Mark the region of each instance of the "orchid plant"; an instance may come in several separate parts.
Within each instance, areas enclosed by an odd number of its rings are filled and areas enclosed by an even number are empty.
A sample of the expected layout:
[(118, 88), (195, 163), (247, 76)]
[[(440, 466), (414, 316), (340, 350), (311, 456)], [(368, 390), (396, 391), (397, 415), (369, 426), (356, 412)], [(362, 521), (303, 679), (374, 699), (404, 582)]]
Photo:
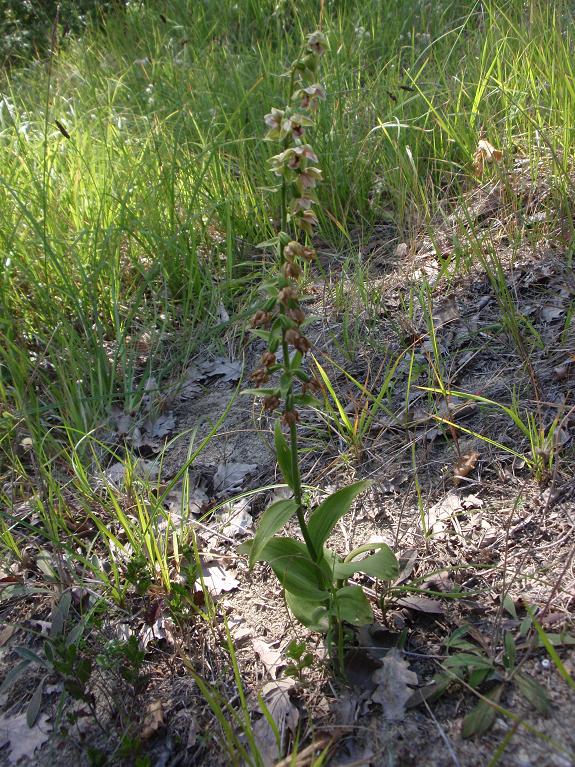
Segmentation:
[[(340, 647), (344, 624), (361, 625), (373, 622), (372, 608), (361, 586), (347, 582), (356, 573), (363, 573), (377, 579), (388, 580), (395, 578), (398, 572), (397, 558), (385, 543), (371, 543), (361, 546), (342, 558), (324, 545), (336, 524), (349, 510), (355, 498), (369, 486), (367, 481), (359, 481), (334, 492), (314, 509), (306, 510), (303, 498), (298, 446), (298, 424), (303, 406), (323, 407), (314, 396), (322, 386), (304, 367), (306, 354), (311, 350), (311, 343), (305, 333), (306, 317), (301, 304), (300, 281), (307, 264), (317, 258), (312, 239), (317, 224), (315, 187), (323, 180), (318, 158), (308, 139), (320, 101), (326, 98), (325, 90), (317, 81), (318, 66), (327, 45), (324, 33), (317, 31), (310, 35), (288, 72), (290, 85), (288, 104), (282, 109), (274, 108), (264, 117), (268, 129), (266, 140), (280, 143), (281, 151), (270, 159), (271, 170), (279, 178), (280, 214), (280, 231), (263, 246), (276, 248), (278, 267), (273, 279), (265, 285), (267, 296), (251, 319), (252, 333), (268, 344), (252, 377), (256, 388), (248, 391), (263, 398), (263, 409), (271, 413), (278, 412), (274, 432), (275, 451), (280, 469), (293, 494), (291, 498), (274, 502), (262, 515), (255, 537), (242, 547), (248, 555), (250, 567), (260, 560), (269, 563), (284, 589), (285, 600), (294, 617), (307, 627), (328, 634), (328, 648)], [(303, 540), (277, 535), (295, 515)]]

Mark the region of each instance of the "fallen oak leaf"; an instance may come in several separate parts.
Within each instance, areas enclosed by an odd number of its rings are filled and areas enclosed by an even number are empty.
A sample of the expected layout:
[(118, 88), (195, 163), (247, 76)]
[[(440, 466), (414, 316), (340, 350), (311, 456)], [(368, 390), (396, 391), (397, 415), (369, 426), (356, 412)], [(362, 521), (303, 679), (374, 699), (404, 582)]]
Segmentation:
[(257, 464), (230, 463), (228, 464), (219, 464), (213, 479), (214, 488), (214, 492), (217, 496), (221, 496), (227, 493), (236, 491), (240, 489), (245, 478), (249, 474), (254, 472), (257, 468)]
[(222, 567), (220, 563), (212, 561), (202, 566), (203, 578), (204, 582), (209, 592), (215, 596), (234, 589), (239, 585), (239, 581), (232, 575)]
[[(272, 767), (282, 755), (289, 733), (295, 734), (300, 716), (299, 711), (292, 701), (290, 695), (295, 685), (295, 680), (286, 678), (267, 683), (258, 697), (259, 707), (263, 717), (256, 722), (253, 728), (254, 740), (258, 750), (258, 754), (262, 760), (264, 767)], [(271, 724), (270, 719), (274, 722), (276, 732)], [(279, 734), (279, 743), (275, 733)]]
[(260, 638), (254, 638), (252, 642), (255, 653), (259, 658), (272, 678), (277, 677), (279, 670), (287, 664), (281, 650), (273, 648), (272, 646)]
[(502, 151), (495, 148), (491, 143), (484, 139), (479, 139), (474, 158), (474, 170), (477, 176), (481, 177), (483, 174), (485, 164), (499, 163), (503, 159), (503, 155)]
[(481, 455), (476, 451), (471, 451), (471, 452), (461, 455), (454, 467), (454, 477), (453, 479), (455, 487), (459, 485), (462, 479), (466, 478), (475, 468)]
[(445, 615), (445, 607), (441, 602), (422, 596), (410, 595), (396, 600), (396, 605), (418, 612), (435, 615)]
[(146, 710), (140, 735), (142, 740), (147, 740), (160, 730), (165, 725), (162, 702), (159, 700), (155, 700), (150, 702)]
[(382, 667), (374, 671), (372, 677), (377, 686), (371, 697), (373, 701), (382, 705), (384, 718), (389, 721), (398, 722), (403, 720), (407, 703), (413, 694), (413, 687), (418, 686), (418, 678), (416, 673), (410, 670), (400, 651), (393, 648), (382, 661)]
[(37, 720), (33, 727), (28, 727), (26, 711), (14, 717), (0, 716), (0, 748), (9, 747), (8, 756), (9, 763), (16, 765), (24, 758), (30, 763), (33, 758), (35, 751), (42, 746), (49, 737), (49, 731), (51, 727), (46, 728), (49, 716), (43, 713)]

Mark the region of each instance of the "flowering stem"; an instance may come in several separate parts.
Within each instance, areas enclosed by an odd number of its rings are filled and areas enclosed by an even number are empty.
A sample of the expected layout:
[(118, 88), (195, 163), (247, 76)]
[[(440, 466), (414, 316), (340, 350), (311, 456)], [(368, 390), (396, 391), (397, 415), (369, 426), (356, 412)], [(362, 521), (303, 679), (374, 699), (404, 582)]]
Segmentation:
[[(297, 426), (293, 422), (290, 426), (290, 441), (292, 488), (296, 505), (296, 513), (301, 532), (310, 556), (314, 562), (319, 562), (320, 557), (309, 534), (304, 514), (302, 496), (301, 477), (299, 465), (298, 451)], [(284, 370), (288, 373), (289, 367), (289, 349), (283, 331), (282, 346), (284, 362)], [(289, 410), (293, 407), (293, 388), (290, 386), (286, 395), (286, 409)]]

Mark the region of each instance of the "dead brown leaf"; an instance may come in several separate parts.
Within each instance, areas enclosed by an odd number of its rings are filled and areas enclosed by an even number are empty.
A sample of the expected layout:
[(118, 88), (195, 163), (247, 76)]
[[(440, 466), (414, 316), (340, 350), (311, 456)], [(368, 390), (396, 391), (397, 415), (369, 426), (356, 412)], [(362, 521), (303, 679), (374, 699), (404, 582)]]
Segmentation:
[(160, 700), (150, 701), (146, 710), (140, 736), (142, 740), (147, 740), (160, 730), (165, 725), (163, 706)]
[(8, 747), (8, 760), (10, 764), (17, 765), (23, 758), (30, 764), (34, 757), (36, 750), (42, 746), (48, 738), (51, 727), (48, 723), (48, 716), (44, 714), (40, 715), (33, 727), (28, 726), (26, 712), (15, 716), (0, 716), (0, 748)]
[(212, 595), (218, 595), (224, 592), (230, 591), (234, 589), (239, 585), (239, 581), (230, 573), (226, 570), (220, 562), (212, 561), (204, 565), (202, 569), (204, 581), (209, 591)]
[(261, 638), (254, 638), (252, 642), (255, 653), (260, 659), (270, 676), (275, 679), (280, 669), (286, 665), (286, 663), (281, 650), (273, 647)]
[(422, 596), (414, 595), (410, 595), (396, 600), (397, 605), (414, 611), (432, 615), (441, 615), (445, 614), (445, 607), (441, 602)]
[(484, 139), (479, 139), (474, 158), (474, 170), (477, 176), (483, 176), (485, 164), (499, 163), (503, 159), (503, 155), (502, 151), (495, 148), (491, 143)]
[(264, 716), (256, 722), (253, 728), (254, 738), (264, 767), (273, 767), (282, 755), (289, 735), (295, 733), (300, 717), (299, 711), (290, 698), (290, 693), (296, 682), (292, 679), (282, 679), (267, 683), (264, 687), (259, 697), (262, 714), (265, 706), (266, 714), (272, 718), (280, 735), (280, 743), (278, 744), (275, 734), (267, 718)]
[(471, 451), (460, 456), (454, 467), (454, 485), (457, 486), (460, 484), (461, 480), (468, 476), (475, 468), (481, 455), (476, 451)]
[(418, 679), (417, 674), (409, 669), (399, 650), (393, 648), (382, 661), (382, 667), (374, 671), (373, 680), (376, 684), (376, 688), (372, 695), (372, 700), (382, 705), (384, 718), (390, 721), (398, 722), (403, 720), (407, 702), (413, 694), (412, 686), (418, 686)]

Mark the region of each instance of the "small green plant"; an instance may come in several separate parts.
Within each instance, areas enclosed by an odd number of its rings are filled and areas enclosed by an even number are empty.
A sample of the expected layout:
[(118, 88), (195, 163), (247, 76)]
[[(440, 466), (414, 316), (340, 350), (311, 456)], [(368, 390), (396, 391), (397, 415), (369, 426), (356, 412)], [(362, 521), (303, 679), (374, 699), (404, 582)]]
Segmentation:
[(338, 434), (348, 445), (355, 459), (360, 459), (376, 418), (381, 411), (391, 415), (384, 402), (391, 392), (395, 372), (404, 355), (402, 353), (385, 368), (385, 377), (373, 394), (368, 388), (367, 382), (361, 383), (333, 360), (331, 362), (359, 392), (352, 400), (355, 411), (353, 415), (348, 414), (348, 410), (337, 393), (328, 373), (316, 358), (312, 356), (322, 383), (325, 388), (322, 409), (323, 416), (327, 418), (327, 422), (334, 427)]
[(303, 672), (312, 666), (314, 661), (314, 657), (312, 653), (306, 651), (307, 647), (305, 642), (299, 642), (294, 639), (289, 644), (285, 652), (286, 656), (289, 660), (283, 675), (295, 677), (301, 682), (303, 679)]
[(525, 462), (527, 466), (537, 481), (543, 484), (551, 475), (559, 447), (556, 434), (561, 418), (556, 418), (546, 427), (542, 426), (539, 419), (534, 413), (527, 411), (521, 413), (518, 401), (514, 396), (510, 405), (506, 405), (477, 394), (433, 387), (418, 386), (419, 390), (447, 397), (459, 398), (477, 403), (484, 406), (491, 406), (503, 412), (512, 422), (524, 438), (529, 442), (530, 450), (526, 453), (522, 453), (498, 441), (476, 432), (439, 415), (432, 415), (433, 419), (448, 426), (452, 429), (461, 431), (499, 448)]
[[(317, 203), (313, 190), (322, 177), (316, 154), (306, 139), (319, 100), (325, 98), (324, 90), (316, 81), (319, 60), (327, 45), (325, 35), (318, 31), (311, 34), (289, 71), (289, 102), (284, 109), (274, 109), (264, 118), (269, 128), (267, 139), (280, 141), (283, 151), (271, 158), (272, 171), (280, 178), (280, 232), (264, 245), (276, 247), (279, 267), (277, 275), (265, 285), (268, 296), (252, 317), (251, 325), (255, 335), (265, 340), (267, 347), (252, 378), (258, 388), (250, 391), (263, 398), (263, 407), (268, 412), (283, 411), (275, 423), (274, 435), (276, 456), (285, 480), (293, 492), (293, 497), (273, 503), (263, 514), (254, 539), (241, 549), (249, 554), (250, 567), (260, 560), (269, 563), (284, 589), (286, 603), (295, 618), (311, 629), (326, 633), (330, 654), (341, 662), (345, 624), (360, 625), (373, 621), (372, 608), (361, 586), (348, 581), (358, 571), (384, 581), (397, 576), (398, 565), (395, 555), (385, 543), (378, 543), (356, 549), (343, 559), (324, 546), (337, 522), (347, 513), (356, 497), (369, 486), (368, 482), (360, 481), (336, 491), (306, 516), (299, 463), (297, 427), (302, 406), (322, 407), (314, 395), (322, 386), (304, 368), (304, 357), (312, 345), (303, 332), (306, 318), (300, 303), (298, 280), (316, 255), (310, 241), (318, 219), (312, 207)], [(295, 515), (304, 541), (276, 535)], [(367, 550), (377, 551), (363, 559), (356, 559)]]
[[(462, 626), (452, 633), (445, 643), (449, 655), (442, 664), (444, 671), (435, 677), (435, 691), (433, 697), (438, 698), (454, 680), (459, 680), (482, 696), (479, 701), (463, 720), (462, 735), (468, 737), (485, 733), (492, 726), (499, 711), (505, 711), (500, 704), (506, 690), (513, 685), (527, 702), (542, 714), (549, 713), (549, 700), (543, 687), (527, 673), (521, 670), (518, 658), (518, 646), (515, 638), (509, 630), (504, 632), (501, 646), (493, 649), (476, 630), (472, 631), (469, 626)], [(526, 618), (522, 623), (519, 630), (520, 637), (524, 638), (531, 628), (531, 618)], [(482, 642), (478, 645), (472, 638), (479, 638)]]

